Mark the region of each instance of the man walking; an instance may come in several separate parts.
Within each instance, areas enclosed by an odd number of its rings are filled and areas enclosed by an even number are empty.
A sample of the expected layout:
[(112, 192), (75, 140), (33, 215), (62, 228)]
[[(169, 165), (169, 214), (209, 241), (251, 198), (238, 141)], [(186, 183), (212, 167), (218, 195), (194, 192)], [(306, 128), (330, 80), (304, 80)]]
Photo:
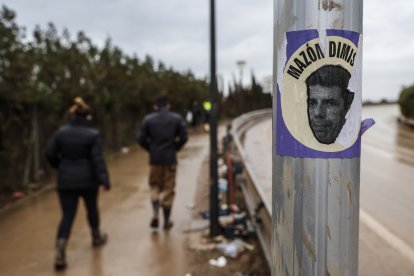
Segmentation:
[(164, 221), (163, 229), (168, 230), (174, 225), (170, 219), (171, 210), (175, 194), (175, 183), (177, 163), (176, 152), (182, 148), (188, 139), (185, 124), (183, 120), (179, 114), (169, 111), (170, 105), (167, 96), (160, 96), (156, 98), (154, 106), (155, 111), (145, 117), (138, 132), (137, 137), (138, 142), (150, 155), (150, 169), (149, 182), (151, 193), (151, 199), (153, 211), (153, 217), (150, 224), (150, 228), (158, 228), (159, 222), (158, 215), (160, 207), (163, 209)]

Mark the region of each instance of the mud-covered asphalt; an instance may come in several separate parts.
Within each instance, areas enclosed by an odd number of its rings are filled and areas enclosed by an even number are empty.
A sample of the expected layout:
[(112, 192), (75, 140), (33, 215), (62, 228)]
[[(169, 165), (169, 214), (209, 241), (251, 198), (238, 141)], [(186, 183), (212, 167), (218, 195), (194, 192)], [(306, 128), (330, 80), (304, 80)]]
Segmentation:
[(173, 207), (172, 219), (176, 225), (168, 232), (162, 230), (152, 231), (149, 227), (151, 211), (147, 181), (148, 177), (148, 156), (143, 150), (134, 146), (128, 154), (116, 154), (108, 162), (113, 188), (110, 192), (100, 191), (101, 229), (109, 234), (109, 242), (102, 248), (92, 249), (91, 242), (84, 206), (80, 204), (67, 251), (68, 268), (65, 272), (55, 273), (53, 269), (55, 235), (60, 216), (56, 192), (52, 190), (30, 199), (0, 217), (0, 275), (109, 275), (185, 275), (187, 266), (185, 255), (185, 236), (183, 232), (190, 220), (190, 212), (187, 207), (192, 206), (199, 171), (203, 160), (207, 156), (209, 147), (207, 135), (193, 135), (179, 155), (179, 163), (177, 177), (176, 199)]

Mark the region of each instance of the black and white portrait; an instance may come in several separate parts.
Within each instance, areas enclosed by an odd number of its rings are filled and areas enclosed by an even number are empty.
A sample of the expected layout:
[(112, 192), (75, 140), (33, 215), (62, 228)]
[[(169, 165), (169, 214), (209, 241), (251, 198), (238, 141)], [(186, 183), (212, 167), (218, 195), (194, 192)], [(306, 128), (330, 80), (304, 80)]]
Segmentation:
[(306, 80), (307, 96), (307, 111), (310, 127), (315, 138), (322, 144), (330, 144), (334, 143), (342, 129), (346, 121), (346, 115), (349, 110), (354, 98), (354, 93), (348, 90), (348, 84), (351, 77), (350, 73), (340, 65), (324, 65), (310, 74)]

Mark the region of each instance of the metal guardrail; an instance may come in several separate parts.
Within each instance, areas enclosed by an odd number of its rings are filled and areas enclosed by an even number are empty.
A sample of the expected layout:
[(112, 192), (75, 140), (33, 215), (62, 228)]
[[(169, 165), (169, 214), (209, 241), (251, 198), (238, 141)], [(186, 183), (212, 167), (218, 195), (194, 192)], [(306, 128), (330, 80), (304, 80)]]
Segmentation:
[(238, 156), (245, 167), (243, 180), (239, 181), (246, 203), (250, 215), (255, 229), (260, 242), (269, 267), (271, 267), (272, 260), (271, 257), (271, 249), (272, 217), (271, 213), (272, 207), (268, 200), (264, 199), (269, 196), (263, 189), (264, 186), (260, 184), (260, 180), (256, 175), (251, 164), (248, 161), (243, 145), (244, 138), (247, 131), (254, 125), (263, 120), (271, 118), (272, 114), (272, 109), (264, 109), (244, 114), (232, 121), (232, 133)]

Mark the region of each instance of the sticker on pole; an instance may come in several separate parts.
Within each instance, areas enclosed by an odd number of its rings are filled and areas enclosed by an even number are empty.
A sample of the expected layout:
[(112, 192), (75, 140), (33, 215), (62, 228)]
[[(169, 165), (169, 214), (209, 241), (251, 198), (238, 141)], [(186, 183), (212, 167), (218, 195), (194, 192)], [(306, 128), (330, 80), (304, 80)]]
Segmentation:
[(361, 88), (362, 38), (360, 34), (352, 31), (340, 30), (328, 30), (324, 31), (312, 30), (286, 32), (285, 42), (279, 46), (278, 53), (277, 96), (276, 151), (277, 155), (307, 158), (351, 158), (360, 156), (360, 142)]

